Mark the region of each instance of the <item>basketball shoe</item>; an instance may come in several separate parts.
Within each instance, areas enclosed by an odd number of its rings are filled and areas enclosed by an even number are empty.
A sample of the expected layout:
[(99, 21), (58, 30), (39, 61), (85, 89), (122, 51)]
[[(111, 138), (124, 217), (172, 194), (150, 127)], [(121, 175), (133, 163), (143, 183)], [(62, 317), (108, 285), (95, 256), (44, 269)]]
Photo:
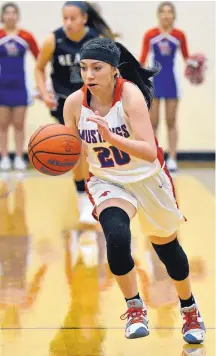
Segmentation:
[(1, 158), (0, 165), (0, 170), (3, 171), (7, 171), (11, 169), (12, 168), (12, 164), (10, 159), (9, 156), (5, 156)]
[(181, 314), (183, 319), (183, 323), (182, 332), (184, 341), (188, 343), (189, 344), (199, 344), (203, 342), (205, 338), (205, 334), (206, 332), (203, 320), (201, 316), (197, 305), (193, 304), (192, 306), (188, 307), (181, 308)]
[(127, 301), (127, 305), (128, 309), (126, 313), (125, 313), (120, 317), (122, 321), (123, 320), (127, 319), (127, 322), (125, 330), (125, 337), (129, 339), (139, 338), (144, 337), (149, 335), (148, 324), (147, 315), (147, 311), (145, 306), (142, 300), (136, 299), (134, 299), (132, 300)]
[(14, 169), (20, 171), (21, 171), (25, 170), (27, 166), (25, 161), (22, 156), (16, 156), (14, 160)]

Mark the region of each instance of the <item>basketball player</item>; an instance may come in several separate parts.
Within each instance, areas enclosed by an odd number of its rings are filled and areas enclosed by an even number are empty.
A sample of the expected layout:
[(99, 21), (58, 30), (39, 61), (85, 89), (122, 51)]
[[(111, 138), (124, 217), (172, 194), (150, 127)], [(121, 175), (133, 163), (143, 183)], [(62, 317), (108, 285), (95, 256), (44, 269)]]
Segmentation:
[(135, 215), (139, 206), (144, 215), (142, 222), (145, 236), (148, 236), (158, 256), (165, 266), (176, 288), (180, 300), (183, 325), (182, 329), (184, 340), (189, 343), (202, 343), (205, 336), (205, 328), (191, 290), (189, 275), (189, 266), (187, 257), (178, 241), (177, 234), (179, 227), (185, 220), (176, 203), (174, 187), (169, 173), (164, 163), (163, 152), (155, 140), (148, 112), (153, 94), (150, 78), (156, 74), (156, 70), (142, 69), (134, 57), (121, 44), (117, 44), (108, 38), (98, 38), (89, 41), (82, 46), (81, 53), (81, 71), (84, 84), (83, 88), (74, 93), (67, 98), (64, 108), (64, 116), (65, 124), (78, 134), (88, 146), (88, 159), (90, 175), (87, 185), (90, 198), (94, 206), (94, 215), (99, 220), (105, 235), (107, 247), (107, 256), (110, 268), (127, 302), (128, 311), (120, 318), (127, 319), (125, 337), (130, 338), (144, 337), (149, 334), (146, 308), (139, 294), (138, 289), (135, 270), (130, 248), (131, 240), (130, 221)]
[(12, 164), (8, 154), (8, 142), (7, 144), (9, 126), (12, 125), (14, 130), (15, 140), (16, 156), (14, 162), (14, 168), (17, 170), (23, 170), (26, 168), (26, 164), (23, 158), (24, 140), (24, 128), (27, 106), (29, 105), (30, 101), (26, 84), (26, 78), (24, 65), (25, 55), (29, 48), (35, 58), (36, 58), (39, 52), (37, 44), (33, 36), (28, 32), (18, 28), (18, 24), (20, 13), (18, 6), (14, 3), (10, 2), (3, 5), (1, 11), (1, 21), (4, 27), (0, 29), (0, 139), (1, 153), (0, 170), (5, 171), (12, 169)]
[(155, 93), (150, 115), (151, 120), (155, 136), (157, 136), (157, 132), (159, 121), (159, 111), (161, 98), (165, 100), (166, 121), (168, 133), (169, 157), (167, 161), (167, 166), (170, 172), (176, 172), (178, 168), (176, 159), (177, 155), (177, 145), (178, 135), (176, 123), (176, 115), (180, 96), (179, 89), (179, 83), (177, 82), (175, 70), (176, 54), (178, 49), (180, 49), (185, 60), (188, 60), (188, 55), (187, 42), (184, 34), (181, 30), (174, 28), (174, 23), (176, 16), (175, 6), (170, 2), (162, 2), (159, 6), (157, 11), (159, 23), (158, 27), (152, 28), (145, 33), (143, 40), (140, 62), (143, 66), (145, 64), (147, 56), (151, 50), (153, 53), (153, 59), (160, 63), (162, 67), (160, 72), (154, 80)]
[[(83, 44), (90, 39), (100, 36), (100, 35), (112, 37), (112, 32), (98, 13), (90, 5), (83, 1), (67, 1), (64, 5), (62, 10), (63, 20), (63, 27), (59, 28), (49, 35), (42, 46), (37, 62), (36, 69), (36, 82), (42, 98), (49, 109), (51, 109), (51, 115), (58, 120), (60, 124), (64, 124), (63, 115), (63, 108), (65, 100), (67, 96), (79, 89), (83, 84), (80, 72), (79, 62), (80, 60), (80, 49)], [(80, 223), (95, 224), (91, 214), (91, 206), (85, 191), (85, 183), (84, 179), (88, 176), (88, 168), (84, 155), (74, 172), (75, 183), (79, 196)], [(51, 76), (54, 93), (48, 92), (46, 85), (45, 68), (50, 61), (53, 70)]]

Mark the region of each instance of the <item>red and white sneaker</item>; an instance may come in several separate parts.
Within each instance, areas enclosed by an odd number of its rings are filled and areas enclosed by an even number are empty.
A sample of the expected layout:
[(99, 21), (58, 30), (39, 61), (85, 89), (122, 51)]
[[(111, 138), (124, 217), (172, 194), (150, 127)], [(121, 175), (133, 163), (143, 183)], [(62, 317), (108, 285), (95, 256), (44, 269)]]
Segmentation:
[(127, 319), (128, 320), (126, 326), (125, 333), (125, 337), (129, 339), (139, 338), (144, 337), (149, 335), (148, 324), (147, 315), (147, 311), (142, 301), (138, 299), (134, 299), (127, 302), (128, 309), (126, 313), (125, 313), (120, 317), (122, 321), (123, 320)]
[(183, 337), (184, 341), (188, 343), (189, 344), (199, 344), (203, 342), (205, 338), (205, 334), (206, 332), (203, 320), (202, 319), (198, 308), (196, 304), (191, 305), (193, 306), (182, 308), (181, 310), (181, 314), (183, 318), (183, 325), (182, 329)]

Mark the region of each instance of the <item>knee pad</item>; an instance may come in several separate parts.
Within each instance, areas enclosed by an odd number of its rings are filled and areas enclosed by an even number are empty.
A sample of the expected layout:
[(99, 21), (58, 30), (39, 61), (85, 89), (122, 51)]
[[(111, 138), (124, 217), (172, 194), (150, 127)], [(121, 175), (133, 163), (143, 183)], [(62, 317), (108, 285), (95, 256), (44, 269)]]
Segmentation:
[(181, 281), (188, 277), (189, 273), (189, 265), (187, 257), (184, 251), (179, 243), (177, 237), (176, 239), (172, 241), (169, 243), (162, 245), (157, 245), (153, 243), (152, 244), (153, 247), (157, 254), (159, 258), (164, 264), (170, 277), (174, 280), (179, 281)]
[(74, 183), (75, 181), (76, 188), (78, 193), (82, 193), (85, 192), (85, 180), (77, 181), (75, 179)]
[(103, 210), (99, 217), (100, 222), (105, 236), (107, 247), (107, 257), (111, 272), (115, 275), (124, 275), (128, 273), (132, 270), (134, 266), (134, 262), (131, 253), (131, 239), (130, 224), (130, 220), (126, 212), (120, 208), (116, 207), (110, 207)]

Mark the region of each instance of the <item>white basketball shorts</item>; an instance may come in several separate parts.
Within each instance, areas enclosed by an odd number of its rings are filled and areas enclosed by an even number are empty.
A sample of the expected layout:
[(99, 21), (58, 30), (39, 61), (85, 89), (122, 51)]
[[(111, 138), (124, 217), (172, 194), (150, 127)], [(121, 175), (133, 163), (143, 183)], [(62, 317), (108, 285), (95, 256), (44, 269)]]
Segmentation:
[(86, 187), (91, 201), (94, 207), (94, 211), (93, 212), (95, 217), (96, 208), (104, 201), (113, 198), (120, 198), (129, 202), (137, 209), (142, 209), (142, 217), (141, 221), (145, 235), (150, 236), (167, 237), (174, 233), (179, 228), (180, 224), (186, 221), (185, 218), (178, 208), (175, 196), (174, 186), (171, 178), (167, 170), (162, 169), (158, 174), (135, 183), (119, 184), (113, 183), (109, 181), (101, 179), (91, 174), (87, 182)]

